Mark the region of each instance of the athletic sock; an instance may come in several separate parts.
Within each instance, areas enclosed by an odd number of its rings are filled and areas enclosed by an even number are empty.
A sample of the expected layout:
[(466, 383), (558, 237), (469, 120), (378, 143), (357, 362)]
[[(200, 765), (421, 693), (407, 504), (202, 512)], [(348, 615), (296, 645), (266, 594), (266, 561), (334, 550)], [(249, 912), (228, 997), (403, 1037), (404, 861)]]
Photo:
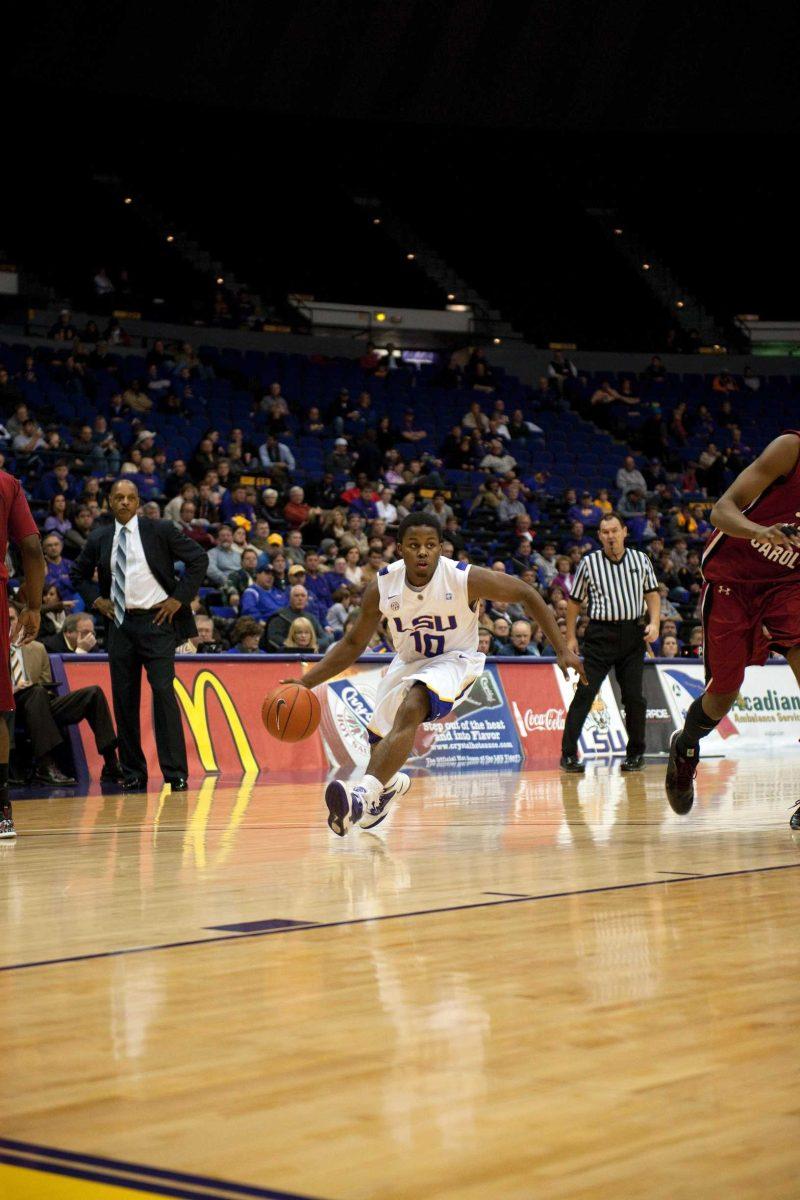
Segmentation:
[(702, 697), (698, 697), (692, 703), (687, 712), (684, 726), (675, 742), (678, 750), (682, 755), (696, 748), (700, 740), (712, 731), (719, 723), (722, 718), (715, 719), (708, 716), (702, 706)]
[(360, 782), (366, 791), (366, 797), (367, 803), (374, 802), (384, 789), (384, 785), (375, 776), (369, 775), (365, 775)]

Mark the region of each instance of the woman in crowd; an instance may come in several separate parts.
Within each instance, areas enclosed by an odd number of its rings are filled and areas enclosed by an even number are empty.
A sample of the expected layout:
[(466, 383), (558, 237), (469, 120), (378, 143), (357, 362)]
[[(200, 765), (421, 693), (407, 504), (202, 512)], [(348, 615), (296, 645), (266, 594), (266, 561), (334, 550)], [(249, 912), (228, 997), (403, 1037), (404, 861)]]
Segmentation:
[(319, 653), (317, 635), (311, 622), (305, 616), (294, 619), (290, 627), (284, 644), (287, 650), (311, 653)]
[(263, 632), (259, 622), (250, 617), (241, 617), (235, 622), (231, 635), (231, 646), (227, 653), (234, 654), (258, 654), (263, 653), (258, 646)]
[(348, 581), (355, 587), (360, 588), (363, 583), (363, 567), (360, 565), (361, 555), (357, 546), (351, 546), (345, 555), (346, 565), (344, 573)]
[[(556, 559), (557, 572), (553, 580), (553, 585), (561, 589), (562, 595), (570, 596), (574, 580), (574, 575), (569, 557), (565, 555), (559, 555)], [(552, 602), (551, 597), (548, 597), (549, 602)], [(550, 591), (552, 594), (552, 586)]]
[(63, 537), (72, 527), (72, 523), (67, 517), (67, 500), (63, 493), (57, 493), (50, 501), (47, 517), (44, 524), (44, 533), (56, 531)]
[(75, 600), (64, 600), (58, 587), (54, 584), (45, 588), (43, 596), (41, 630), (39, 636), (42, 641), (46, 638), (56, 635), (62, 631), (67, 616), (74, 610)]

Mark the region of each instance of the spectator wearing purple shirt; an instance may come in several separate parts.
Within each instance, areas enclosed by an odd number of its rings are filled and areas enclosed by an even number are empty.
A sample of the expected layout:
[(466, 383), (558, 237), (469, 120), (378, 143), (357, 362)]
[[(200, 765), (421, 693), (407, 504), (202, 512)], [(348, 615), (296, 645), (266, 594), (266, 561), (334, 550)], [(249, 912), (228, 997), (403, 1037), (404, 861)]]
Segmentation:
[(287, 603), (287, 592), (275, 586), (275, 572), (271, 567), (264, 565), (257, 568), (255, 582), (244, 589), (241, 597), (240, 614), (261, 621), (266, 621)]
[(329, 605), (323, 602), (307, 585), (307, 573), (303, 565), (297, 564), (290, 566), (287, 574), (289, 587), (299, 585), (305, 586), (308, 593), (307, 612), (312, 613), (324, 628), (326, 622), (327, 612)]
[(66, 460), (59, 459), (52, 471), (47, 472), (43, 475), (39, 487), (39, 495), (41, 499), (50, 502), (57, 495), (63, 495), (68, 500), (76, 500), (78, 493), (78, 484), (74, 477), (69, 474), (69, 469)]
[(137, 486), (142, 503), (152, 500), (157, 500), (163, 496), (163, 483), (155, 468), (155, 464), (153, 458), (149, 456), (144, 456), (141, 463), (141, 470), (126, 477)]
[[(76, 600), (76, 593), (70, 581), (70, 561), (62, 557), (63, 540), (59, 533), (52, 532), (43, 537), (42, 544), (46, 565), (45, 588), (56, 586), (63, 600)], [(75, 609), (83, 607), (82, 603)]]
[(251, 527), (255, 524), (256, 516), (254, 507), (246, 499), (246, 489), (244, 485), (237, 484), (223, 494), (220, 506), (220, 516), (223, 522), (229, 523), (236, 517), (242, 517), (249, 521)]
[(601, 508), (593, 503), (590, 491), (583, 491), (580, 502), (573, 505), (567, 510), (567, 519), (571, 522), (581, 522), (584, 527), (594, 528), (598, 526), (603, 513)]
[(310, 596), (313, 596), (321, 607), (330, 607), (332, 593), (335, 588), (330, 585), (333, 577), (333, 572), (322, 572), (320, 555), (317, 550), (310, 550), (306, 552), (305, 561), (306, 574), (305, 585)]

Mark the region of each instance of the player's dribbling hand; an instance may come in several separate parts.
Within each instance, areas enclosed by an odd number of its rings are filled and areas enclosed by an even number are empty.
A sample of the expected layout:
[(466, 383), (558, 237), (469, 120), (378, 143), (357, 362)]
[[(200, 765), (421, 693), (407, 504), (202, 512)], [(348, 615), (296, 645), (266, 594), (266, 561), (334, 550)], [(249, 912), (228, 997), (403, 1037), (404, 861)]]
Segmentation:
[(565, 679), (568, 679), (568, 671), (571, 669), (576, 671), (582, 683), (588, 686), (588, 680), (586, 676), (583, 662), (579, 656), (569, 649), (565, 649), (557, 658), (558, 664), (564, 675)]
[(295, 685), (305, 687), (309, 687), (304, 678), (287, 678), (279, 681), (279, 686), (290, 685)]
[(40, 612), (24, 608), (20, 613), (17, 622), (16, 634), (14, 640), (16, 645), (22, 645), (32, 642), (36, 637), (39, 631), (41, 620), (41, 616)]
[(787, 524), (776, 524), (769, 527), (764, 527), (762, 531), (755, 536), (754, 540), (766, 542), (774, 546), (783, 546), (787, 548), (793, 548), (800, 549), (800, 532), (796, 526)]

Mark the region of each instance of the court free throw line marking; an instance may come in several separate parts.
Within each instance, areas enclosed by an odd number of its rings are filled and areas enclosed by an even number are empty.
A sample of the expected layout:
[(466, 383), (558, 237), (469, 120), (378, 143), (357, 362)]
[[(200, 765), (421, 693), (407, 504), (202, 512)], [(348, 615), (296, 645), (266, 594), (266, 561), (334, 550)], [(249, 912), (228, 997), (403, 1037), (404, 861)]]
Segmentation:
[(187, 1200), (280, 1200), (316, 1200), (297, 1193), (242, 1184), (204, 1176), (174, 1171), (103, 1157), (62, 1150), (33, 1143), (0, 1138), (0, 1163), (44, 1173), (112, 1185), (116, 1187)]
[(761, 873), (776, 872), (800, 868), (800, 862), (695, 875), (678, 876), (550, 893), (523, 895), (442, 907), (326, 922), (312, 922), (289, 925), (282, 921), (268, 922), (271, 927), (275, 922), (279, 927), (242, 933), (224, 934), (217, 937), (188, 939), (179, 941), (124, 948), (0, 966), (1, 973), (182, 948), (208, 945), (223, 942), (239, 942), (253, 938), (270, 937), (428, 916), (587, 895), (600, 894), (694, 882), (729, 878)]

